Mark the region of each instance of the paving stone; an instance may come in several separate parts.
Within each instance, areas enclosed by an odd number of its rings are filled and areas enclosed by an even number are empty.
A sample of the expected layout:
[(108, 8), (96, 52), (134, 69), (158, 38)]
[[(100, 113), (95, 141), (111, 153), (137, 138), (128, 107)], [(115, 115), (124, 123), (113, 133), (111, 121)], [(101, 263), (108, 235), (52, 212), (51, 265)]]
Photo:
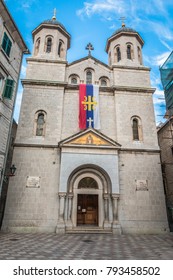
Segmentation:
[(11, 259), (36, 260), (40, 259), (45, 260), (53, 260), (57, 259), (62, 260), (85, 260), (89, 259), (98, 260), (106, 260), (117, 259), (123, 260), (127, 259), (131, 260), (140, 259), (149, 260), (158, 259), (173, 260), (173, 235), (172, 233), (160, 235), (118, 235), (120, 236), (109, 234), (63, 234), (59, 235), (53, 234), (26, 234), (4, 233), (0, 232), (0, 259), (7, 260)]

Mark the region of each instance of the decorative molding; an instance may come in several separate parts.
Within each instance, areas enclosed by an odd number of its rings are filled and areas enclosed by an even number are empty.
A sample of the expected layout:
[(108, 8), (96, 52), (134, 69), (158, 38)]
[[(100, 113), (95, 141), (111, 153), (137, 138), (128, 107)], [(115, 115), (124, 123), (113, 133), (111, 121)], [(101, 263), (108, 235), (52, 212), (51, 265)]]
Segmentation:
[(18, 143), (14, 143), (14, 147), (26, 147), (41, 148), (58, 148), (58, 145), (43, 144), (32, 144)]
[(60, 64), (66, 64), (67, 66), (67, 61), (59, 60), (56, 59), (56, 60), (39, 58), (34, 57), (30, 57), (25, 60), (28, 62), (41, 62), (45, 63)]
[(51, 86), (58, 86), (65, 87), (67, 84), (67, 82), (57, 81), (41, 80), (26, 79), (22, 79), (21, 81), (22, 85), (42, 85), (46, 86), (44, 85)]
[(120, 154), (122, 152), (137, 153), (142, 153), (140, 152), (147, 153), (155, 153), (160, 154), (160, 149), (156, 150), (157, 149), (143, 149), (145, 148), (141, 149), (129, 148), (120, 148)]

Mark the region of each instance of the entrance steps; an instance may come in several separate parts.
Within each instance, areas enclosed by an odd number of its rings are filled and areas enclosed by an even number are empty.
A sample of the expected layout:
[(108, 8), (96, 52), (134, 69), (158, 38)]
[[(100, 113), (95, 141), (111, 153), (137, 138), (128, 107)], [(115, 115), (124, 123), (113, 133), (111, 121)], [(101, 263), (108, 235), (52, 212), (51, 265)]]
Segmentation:
[(85, 233), (90, 234), (112, 234), (112, 230), (110, 229), (105, 229), (97, 227), (74, 227), (76, 228), (68, 229), (67, 227), (66, 232), (68, 234), (72, 234), (83, 233), (87, 234)]

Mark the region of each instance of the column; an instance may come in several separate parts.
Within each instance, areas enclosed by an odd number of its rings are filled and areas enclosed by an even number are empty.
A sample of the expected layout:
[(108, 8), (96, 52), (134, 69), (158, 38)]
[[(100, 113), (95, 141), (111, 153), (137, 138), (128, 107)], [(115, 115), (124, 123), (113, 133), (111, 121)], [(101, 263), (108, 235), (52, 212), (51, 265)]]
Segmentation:
[(118, 223), (118, 203), (119, 195), (115, 194), (112, 194), (113, 208), (113, 223)]
[(119, 194), (112, 194), (113, 210), (113, 223), (112, 225), (113, 233), (117, 234), (121, 234), (121, 227), (119, 223), (118, 216), (118, 206)]
[(60, 204), (59, 211), (59, 219), (60, 221), (64, 221), (64, 211), (65, 201), (66, 193), (60, 193), (58, 194), (59, 196), (59, 200)]
[(58, 223), (56, 227), (56, 233), (65, 233), (65, 228), (64, 217), (65, 201), (66, 193), (64, 192), (60, 192), (62, 193), (58, 193), (59, 199), (59, 216)]
[(68, 194), (68, 203), (67, 218), (67, 222), (71, 221), (69, 222), (71, 222), (72, 208), (72, 202), (73, 194)]
[(112, 227), (111, 226), (111, 225), (109, 221), (109, 194), (105, 194), (103, 195), (104, 203), (104, 229), (107, 228), (107, 229)]

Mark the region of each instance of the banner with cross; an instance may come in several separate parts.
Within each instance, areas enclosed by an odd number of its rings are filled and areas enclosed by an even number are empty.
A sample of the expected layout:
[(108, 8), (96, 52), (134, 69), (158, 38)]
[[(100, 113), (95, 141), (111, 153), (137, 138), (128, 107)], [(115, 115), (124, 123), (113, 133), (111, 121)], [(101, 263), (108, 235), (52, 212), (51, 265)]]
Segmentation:
[(89, 127), (100, 129), (99, 107), (99, 86), (97, 85), (80, 84), (79, 89), (79, 128), (81, 129), (85, 129)]

